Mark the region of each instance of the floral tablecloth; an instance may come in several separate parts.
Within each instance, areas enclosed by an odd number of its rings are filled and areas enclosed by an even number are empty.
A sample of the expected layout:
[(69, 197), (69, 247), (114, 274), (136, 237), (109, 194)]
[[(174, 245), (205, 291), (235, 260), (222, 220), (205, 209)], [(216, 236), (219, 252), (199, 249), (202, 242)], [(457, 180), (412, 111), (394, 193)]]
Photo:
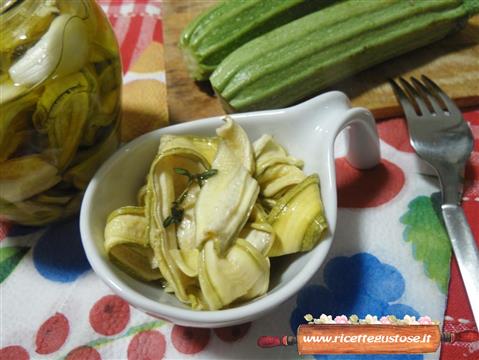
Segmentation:
[[(255, 344), (260, 335), (291, 335), (308, 312), (318, 318), (321, 313), (336, 315), (428, 315), (441, 321), (445, 331), (456, 332), (469, 329), (476, 330), (455, 261), (450, 261), (451, 251), (445, 231), (437, 212), (439, 198), (438, 185), (430, 169), (418, 160), (409, 145), (404, 119), (395, 118), (379, 122), (382, 157), (381, 164), (372, 170), (360, 172), (350, 167), (342, 156), (344, 152), (341, 140), (337, 146), (338, 197), (339, 207), (337, 231), (332, 249), (322, 268), (307, 286), (275, 312), (255, 322), (233, 327), (212, 330), (181, 327), (151, 317), (135, 309), (113, 293), (91, 270), (82, 248), (77, 219), (43, 228), (28, 228), (0, 221), (0, 359), (105, 359), (190, 359), (228, 358), (233, 359), (298, 358), (295, 347), (261, 349)], [(168, 124), (165, 91), (160, 2), (144, 0), (99, 0), (100, 4), (108, 15), (119, 41), (124, 69), (123, 140), (127, 141), (142, 133)], [(479, 238), (479, 110), (464, 112), (465, 119), (470, 123), (476, 142), (467, 170), (467, 183), (463, 205), (476, 238)], [(442, 345), (441, 354), (413, 355), (315, 356), (319, 359), (360, 360), (479, 359), (479, 342)]]

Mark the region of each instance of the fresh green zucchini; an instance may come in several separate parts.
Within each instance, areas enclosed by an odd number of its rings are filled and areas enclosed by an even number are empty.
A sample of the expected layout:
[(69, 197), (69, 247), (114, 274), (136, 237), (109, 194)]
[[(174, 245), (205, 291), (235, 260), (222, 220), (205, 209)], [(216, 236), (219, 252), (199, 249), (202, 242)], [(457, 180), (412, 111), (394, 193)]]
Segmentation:
[(461, 28), (466, 22), (469, 16), (479, 12), (479, 0), (349, 0), (335, 4), (282, 26), (247, 43), (233, 52), (224, 59), (212, 75), (210, 80), (216, 92), (220, 97), (226, 110), (232, 112), (275, 108), (288, 106), (315, 94), (335, 82), (381, 62), (438, 40), (450, 33)]
[(186, 27), (181, 36), (180, 45), (184, 53), (184, 57), (192, 77), (198, 80), (206, 80), (220, 62), (230, 53), (248, 41), (282, 25), (328, 5), (333, 0), (225, 0), (218, 5), (208, 10)]

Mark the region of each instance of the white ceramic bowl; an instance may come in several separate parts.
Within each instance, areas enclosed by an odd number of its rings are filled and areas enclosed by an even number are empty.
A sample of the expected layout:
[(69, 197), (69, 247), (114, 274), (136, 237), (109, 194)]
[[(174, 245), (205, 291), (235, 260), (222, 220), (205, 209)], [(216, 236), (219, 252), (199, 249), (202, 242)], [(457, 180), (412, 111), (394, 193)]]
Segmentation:
[(277, 258), (272, 262), (270, 288), (265, 295), (233, 308), (216, 311), (195, 311), (182, 304), (172, 295), (166, 293), (158, 286), (136, 280), (120, 270), (109, 261), (103, 246), (104, 239), (103, 234), (107, 217), (113, 210), (122, 206), (135, 204), (137, 192), (142, 185), (163, 134), (182, 134), (213, 135), (222, 122), (222, 116), (194, 121), (157, 130), (144, 135), (120, 148), (99, 170), (89, 184), (82, 203), (80, 225), (83, 244), (87, 257), (95, 272), (119, 295), (135, 307), (151, 315), (183, 325), (201, 327), (221, 327), (250, 321), (263, 315), (292, 296), (316, 273), (330, 248), (336, 224), (337, 204), (334, 159), (333, 154), (336, 135), (349, 124), (349, 146), (348, 159), (353, 166), (364, 169), (373, 166), (379, 161), (379, 144), (373, 117), (367, 110), (359, 108), (351, 109), (347, 97), (341, 92), (329, 92), (290, 108), (231, 115), (245, 129), (252, 142), (265, 133), (273, 135), (294, 157), (304, 160), (306, 174), (318, 173), (320, 177), (322, 198), (329, 227), (328, 233), (316, 247), (309, 252)]

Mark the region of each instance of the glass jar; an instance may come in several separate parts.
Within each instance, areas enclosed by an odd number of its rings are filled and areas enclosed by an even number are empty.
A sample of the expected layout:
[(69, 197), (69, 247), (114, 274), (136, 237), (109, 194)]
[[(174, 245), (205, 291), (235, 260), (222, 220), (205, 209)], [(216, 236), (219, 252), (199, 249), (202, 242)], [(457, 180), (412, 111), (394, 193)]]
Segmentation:
[(74, 214), (78, 211), (85, 188), (98, 167), (117, 148), (119, 141), (120, 100), (121, 92), (121, 67), (117, 42), (108, 20), (94, 0), (0, 0), (0, 218), (27, 225), (42, 225)]

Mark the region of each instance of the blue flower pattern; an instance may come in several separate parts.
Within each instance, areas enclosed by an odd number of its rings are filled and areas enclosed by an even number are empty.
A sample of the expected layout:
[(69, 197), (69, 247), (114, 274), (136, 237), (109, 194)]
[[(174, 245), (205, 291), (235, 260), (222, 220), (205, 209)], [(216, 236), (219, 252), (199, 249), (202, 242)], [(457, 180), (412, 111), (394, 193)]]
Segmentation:
[(81, 275), (91, 269), (90, 265), (86, 257), (81, 241), (78, 218), (74, 218), (60, 223), (50, 225), (38, 241), (33, 250), (33, 259), (35, 267), (42, 276), (53, 281), (66, 283), (75, 281)]
[[(290, 318), (290, 325), (294, 334), (300, 324), (307, 323), (303, 316), (309, 313), (316, 318), (323, 314), (335, 316), (343, 314), (349, 316), (355, 313), (360, 318), (364, 318), (368, 314), (380, 316), (393, 315), (401, 319), (406, 315), (419, 317), (419, 313), (413, 307), (399, 303), (391, 303), (398, 300), (403, 294), (405, 289), (405, 280), (399, 271), (393, 266), (380, 262), (378, 258), (368, 253), (359, 253), (349, 257), (342, 256), (331, 259), (325, 267), (324, 274), (325, 286), (319, 285), (309, 285), (302, 289), (297, 296), (297, 306), (293, 311)], [(316, 359), (323, 360), (423, 360), (423, 355), (315, 355)]]

